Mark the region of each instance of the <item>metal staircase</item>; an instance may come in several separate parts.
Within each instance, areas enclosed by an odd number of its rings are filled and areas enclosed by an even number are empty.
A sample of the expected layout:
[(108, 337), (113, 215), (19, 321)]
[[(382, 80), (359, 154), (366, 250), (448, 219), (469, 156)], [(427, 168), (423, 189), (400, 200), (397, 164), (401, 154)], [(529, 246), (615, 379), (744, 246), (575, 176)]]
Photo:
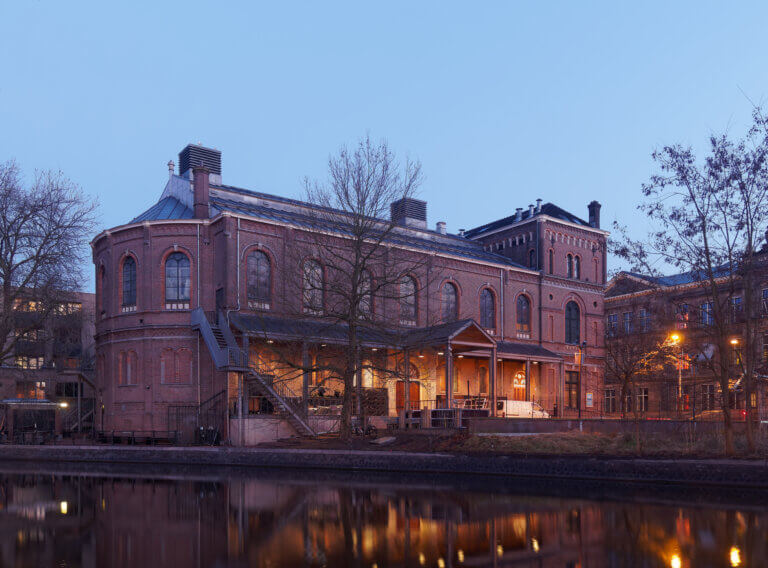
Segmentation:
[(288, 391), (285, 385), (275, 386), (262, 375), (249, 367), (247, 354), (238, 345), (227, 323), (223, 313), (219, 312), (217, 319), (212, 313), (207, 314), (200, 308), (196, 308), (191, 313), (191, 327), (199, 331), (207, 346), (217, 369), (235, 372), (245, 373), (245, 380), (255, 385), (256, 390), (270, 402), (275, 410), (289, 421), (299, 434), (306, 436), (316, 436), (303, 411), (302, 403)]
[(277, 413), (285, 417), (300, 434), (311, 437), (316, 436), (314, 429), (309, 425), (304, 414), (301, 399), (292, 393), (285, 384), (276, 385), (272, 384), (262, 375), (253, 370), (249, 370), (247, 376), (252, 384), (255, 384), (256, 388), (273, 406)]

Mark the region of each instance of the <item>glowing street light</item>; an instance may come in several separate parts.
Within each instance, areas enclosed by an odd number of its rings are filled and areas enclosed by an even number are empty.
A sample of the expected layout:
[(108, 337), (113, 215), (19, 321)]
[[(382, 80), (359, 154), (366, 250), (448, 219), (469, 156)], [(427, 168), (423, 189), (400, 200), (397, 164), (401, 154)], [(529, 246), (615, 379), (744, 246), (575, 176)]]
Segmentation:
[(733, 567), (737, 567), (741, 565), (741, 559), (739, 547), (733, 546), (730, 550), (729, 556), (730, 560), (730, 565)]
[(670, 563), (670, 567), (673, 568), (681, 568), (682, 564), (681, 558), (678, 554), (674, 554), (671, 558)]

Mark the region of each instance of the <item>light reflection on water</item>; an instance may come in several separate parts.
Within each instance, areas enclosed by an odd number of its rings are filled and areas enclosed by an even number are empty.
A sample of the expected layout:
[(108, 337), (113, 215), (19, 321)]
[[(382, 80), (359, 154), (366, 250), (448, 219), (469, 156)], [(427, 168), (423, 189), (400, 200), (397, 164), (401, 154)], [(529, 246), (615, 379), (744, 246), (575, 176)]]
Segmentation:
[(700, 495), (695, 499), (675, 501), (673, 488), (660, 497), (653, 488), (633, 492), (623, 500), (614, 495), (579, 490), (579, 483), (572, 483), (567, 491), (553, 486), (550, 493), (526, 480), (506, 480), (461, 486), (442, 481), (336, 477), (322, 480), (311, 472), (240, 474), (139, 480), (136, 475), (112, 474), (108, 477), (30, 473), (0, 473), (0, 568), (33, 566), (84, 567), (226, 566), (287, 567), (301, 566), (416, 567), (500, 566), (549, 567), (641, 567), (768, 566), (768, 509), (762, 493), (732, 502)]

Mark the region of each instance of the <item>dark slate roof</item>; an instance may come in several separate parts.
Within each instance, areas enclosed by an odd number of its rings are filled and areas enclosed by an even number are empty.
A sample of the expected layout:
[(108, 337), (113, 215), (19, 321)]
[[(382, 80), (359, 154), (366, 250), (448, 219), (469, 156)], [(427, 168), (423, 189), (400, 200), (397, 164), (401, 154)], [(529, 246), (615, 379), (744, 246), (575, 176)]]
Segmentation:
[[(256, 314), (249, 314), (231, 313), (230, 318), (231, 324), (237, 329), (243, 332), (270, 337), (301, 337), (308, 340), (312, 339), (332, 342), (341, 342), (346, 341), (347, 326), (339, 323), (332, 323), (306, 319), (279, 317)], [(360, 328), (360, 339), (364, 344), (386, 346), (396, 342), (396, 338), (386, 332), (365, 328)]]
[[(445, 235), (432, 231), (403, 228), (392, 232), (386, 239), (388, 243), (417, 248), (427, 251), (458, 256), (520, 268), (525, 267), (500, 254), (483, 250), (481, 244), (466, 238), (452, 235)], [(211, 205), (220, 211), (228, 211), (256, 218), (286, 223), (309, 229), (322, 230), (329, 230), (343, 234), (346, 229), (344, 223), (337, 219), (330, 219), (331, 215), (325, 216), (271, 207), (267, 204), (252, 204), (225, 198), (221, 196), (211, 196), (210, 201)], [(315, 207), (310, 204), (279, 198), (279, 200), (303, 207)], [(272, 196), (265, 196), (264, 199), (276, 199)]]
[(473, 327), (484, 336), (488, 338), (489, 345), (495, 343), (477, 324), (473, 319), (464, 319), (409, 331), (406, 338), (408, 345), (414, 346), (423, 345), (437, 345), (446, 343), (467, 329)]
[[(622, 272), (628, 275), (662, 287), (671, 287), (688, 284), (701, 281), (707, 278), (706, 273), (702, 270), (696, 270), (683, 273), (666, 276), (649, 276), (638, 273), (630, 272)], [(724, 277), (729, 275), (731, 271), (728, 265), (724, 264), (716, 268), (714, 272), (716, 278)]]
[(156, 220), (177, 219), (189, 219), (193, 218), (193, 211), (188, 207), (183, 204), (175, 197), (169, 196), (162, 199), (157, 203), (133, 219), (131, 223)]
[[(231, 324), (240, 331), (266, 337), (287, 338), (301, 337), (308, 340), (325, 341), (332, 343), (342, 343), (346, 341), (347, 326), (342, 323), (325, 322), (300, 318), (291, 318), (254, 314), (233, 313), (230, 317)], [(398, 348), (445, 344), (463, 331), (473, 327), (485, 335), (481, 328), (471, 318), (423, 328), (392, 330), (379, 328), (375, 329), (364, 327), (360, 327), (360, 340), (366, 345)], [(493, 340), (489, 338), (489, 344), (493, 344)]]
[(501, 353), (517, 355), (528, 357), (544, 357), (548, 358), (561, 359), (561, 356), (540, 346), (532, 344), (508, 342), (504, 341), (497, 342), (497, 352)]
[[(541, 214), (565, 221), (589, 227), (589, 223), (578, 217), (551, 203), (546, 203), (541, 206), (540, 214), (535, 212), (531, 215), (529, 209), (522, 211), (521, 222)], [(466, 231), (465, 234), (469, 239), (483, 234), (515, 223), (515, 215), (512, 215)]]

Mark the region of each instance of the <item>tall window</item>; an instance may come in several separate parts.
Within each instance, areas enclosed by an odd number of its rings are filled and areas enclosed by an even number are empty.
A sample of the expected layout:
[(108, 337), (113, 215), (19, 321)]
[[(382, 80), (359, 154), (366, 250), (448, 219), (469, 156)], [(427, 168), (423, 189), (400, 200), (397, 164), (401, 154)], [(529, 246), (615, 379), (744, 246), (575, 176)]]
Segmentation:
[(597, 259), (593, 259), (594, 275), (594, 280), (595, 284), (600, 282), (599, 267), (599, 263)]
[(605, 389), (605, 398), (604, 411), (607, 413), (612, 413), (616, 412), (616, 389)]
[(639, 412), (648, 412), (649, 394), (649, 389), (646, 387), (641, 387), (637, 389), (636, 399), (637, 403), (636, 410)]
[(569, 344), (580, 344), (580, 311), (578, 305), (573, 300), (567, 303), (565, 310), (565, 341)]
[(743, 313), (742, 297), (731, 297), (731, 319), (733, 323), (739, 322)]
[(485, 288), (481, 291), (480, 298), (480, 321), (481, 327), (491, 330), (495, 330), (496, 325), (495, 322), (495, 301), (493, 293), (490, 289)]
[(400, 323), (403, 325), (416, 325), (417, 321), (417, 287), (416, 282), (411, 276), (404, 276), (400, 283)]
[(612, 337), (615, 336), (618, 330), (618, 313), (612, 313), (607, 316), (607, 327), (608, 335)]
[(458, 294), (456, 286), (450, 282), (444, 284), (442, 288), (442, 309), (443, 321), (451, 321), (456, 320), (458, 316), (457, 305), (457, 298)]
[(706, 326), (710, 326), (714, 324), (713, 309), (711, 302), (706, 302), (701, 304), (699, 310), (700, 314), (700, 320), (701, 324)]
[(537, 268), (536, 255), (535, 251), (536, 250), (532, 249), (529, 252), (529, 260), (528, 258), (530, 268), (535, 269)]
[(247, 258), (247, 295), (249, 307), (259, 309), (269, 309), (271, 298), (271, 265), (268, 255), (262, 251), (252, 251)]
[(650, 314), (646, 308), (641, 308), (638, 312), (638, 318), (640, 329), (640, 331), (644, 333), (649, 331), (651, 326), (651, 318)]
[(573, 255), (569, 254), (568, 254), (566, 259), (567, 261), (567, 274), (568, 278), (573, 278), (574, 274), (574, 260)]
[(319, 262), (312, 260), (306, 260), (303, 265), (302, 286), (302, 297), (304, 312), (312, 314), (318, 314), (322, 312), (323, 306), (324, 291), (323, 270)]
[(531, 320), (530, 303), (529, 299), (525, 295), (520, 295), (517, 299), (516, 312), (517, 310), (516, 325), (517, 334), (524, 334), (526, 335), (530, 333), (530, 324)]
[(622, 322), (623, 332), (626, 334), (632, 334), (632, 312), (624, 312), (622, 315)]
[(762, 310), (763, 314), (768, 314), (768, 289), (762, 289)]
[(554, 253), (553, 249), (549, 249), (548, 255), (549, 265), (549, 274), (554, 274)]
[(575, 256), (574, 259), (573, 264), (574, 262), (573, 277), (576, 279), (580, 279), (581, 275), (581, 260), (580, 256)]
[(165, 268), (165, 285), (166, 309), (188, 309), (190, 300), (190, 263), (189, 259), (185, 254), (178, 252), (174, 252), (167, 258)]
[(136, 311), (136, 278), (137, 272), (135, 259), (129, 256), (123, 261), (122, 278), (122, 312)]
[(373, 279), (370, 272), (365, 270), (361, 273), (360, 280), (360, 287), (359, 292), (360, 294), (359, 309), (362, 315), (371, 317), (373, 309), (373, 296), (372, 292), (373, 288)]

